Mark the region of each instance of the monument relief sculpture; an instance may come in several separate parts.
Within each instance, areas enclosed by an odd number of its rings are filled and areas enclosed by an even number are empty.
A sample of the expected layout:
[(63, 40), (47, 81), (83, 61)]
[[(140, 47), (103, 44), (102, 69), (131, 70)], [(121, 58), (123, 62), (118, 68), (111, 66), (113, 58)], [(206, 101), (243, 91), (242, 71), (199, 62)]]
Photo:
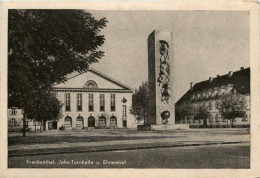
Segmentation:
[(164, 125), (168, 124), (168, 120), (170, 116), (170, 112), (167, 110), (168, 111), (164, 111), (161, 113), (162, 123), (162, 124), (166, 124)]
[(173, 33), (168, 31), (160, 30), (155, 30), (148, 36), (148, 72), (149, 94), (149, 121), (151, 125), (151, 130), (168, 130), (176, 128), (180, 126), (175, 125), (175, 96), (174, 85), (175, 81), (174, 74), (175, 70), (174, 68), (173, 41)]
[(160, 67), (159, 76), (157, 80), (158, 84), (159, 82), (161, 97), (161, 101), (165, 104), (169, 104), (169, 98), (171, 97), (170, 90), (171, 90), (170, 85), (170, 72), (169, 57), (168, 53), (169, 47), (168, 43), (166, 41), (162, 40), (160, 40)]

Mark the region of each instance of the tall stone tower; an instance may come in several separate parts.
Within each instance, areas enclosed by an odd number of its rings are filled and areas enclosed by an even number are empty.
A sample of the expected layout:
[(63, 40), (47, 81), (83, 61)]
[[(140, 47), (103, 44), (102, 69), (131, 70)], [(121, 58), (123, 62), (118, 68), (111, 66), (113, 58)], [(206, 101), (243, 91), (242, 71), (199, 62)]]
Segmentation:
[(165, 128), (171, 125), (175, 124), (175, 111), (174, 86), (175, 82), (174, 73), (174, 69), (173, 46), (173, 37), (172, 32), (161, 31), (159, 30), (155, 30), (149, 35), (148, 40), (148, 72), (149, 94), (149, 119), (151, 125), (160, 125)]

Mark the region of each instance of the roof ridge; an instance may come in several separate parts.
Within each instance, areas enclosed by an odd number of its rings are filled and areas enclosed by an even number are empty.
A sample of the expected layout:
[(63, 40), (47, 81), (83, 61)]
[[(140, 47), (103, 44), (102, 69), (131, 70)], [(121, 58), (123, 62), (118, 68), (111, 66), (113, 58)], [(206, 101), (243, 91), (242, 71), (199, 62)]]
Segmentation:
[[(211, 78), (214, 79), (220, 78), (226, 76), (230, 75), (227, 73), (225, 74), (219, 76), (213, 77)], [(204, 82), (206, 82), (210, 80), (208, 79), (206, 80), (205, 80), (195, 83), (194, 86), (197, 84)], [(246, 68), (244, 68), (243, 71), (250, 70), (250, 67)], [(236, 70), (238, 71), (234, 71), (233, 74), (236, 73), (238, 73), (242, 71), (240, 70)]]
[(91, 68), (87, 71), (92, 71), (110, 80), (115, 83), (124, 87), (130, 90), (135, 90), (130, 87), (112, 78), (96, 70), (96, 69)]
[(233, 84), (233, 86), (237, 91), (238, 93), (243, 94), (250, 94), (250, 67), (246, 68), (241, 68), (240, 70), (234, 71), (231, 77), (229, 77), (229, 73), (219, 76), (214, 77), (214, 79), (212, 76), (212, 81), (210, 84), (209, 80), (210, 82), (209, 78), (208, 80), (201, 81), (194, 84), (192, 90), (190, 89), (185, 93), (180, 98), (176, 103), (177, 105), (189, 98), (189, 94), (190, 95), (202, 92), (205, 90), (212, 89), (216, 87), (222, 87), (223, 85), (225, 86), (229, 84)]
[[(103, 77), (116, 84), (128, 90), (135, 90), (130, 87), (110, 77), (100, 72), (95, 69), (91, 68), (90, 67), (87, 71), (83, 72), (77, 72), (79, 73), (75, 75), (70, 77), (70, 78), (67, 79), (67, 81), (73, 78), (77, 77), (90, 71), (91, 73), (91, 71)], [(62, 82), (58, 83), (57, 83), (53, 85), (53, 87), (61, 83), (64, 83)]]

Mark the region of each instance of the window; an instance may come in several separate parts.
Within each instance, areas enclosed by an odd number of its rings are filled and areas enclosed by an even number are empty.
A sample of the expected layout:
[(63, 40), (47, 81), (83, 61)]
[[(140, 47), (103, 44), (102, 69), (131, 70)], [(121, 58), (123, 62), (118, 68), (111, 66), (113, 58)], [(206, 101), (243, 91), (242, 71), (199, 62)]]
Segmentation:
[(14, 108), (12, 108), (11, 113), (11, 115), (16, 115), (17, 113), (16, 109)]
[(77, 94), (77, 109), (78, 111), (82, 111), (82, 94)]
[(17, 123), (16, 119), (12, 118), (11, 123), (12, 126), (16, 126)]
[(127, 116), (127, 112), (126, 105), (123, 105), (123, 117), (126, 117)]
[(212, 104), (210, 102), (208, 105), (209, 110), (213, 109), (212, 108)]
[(65, 111), (70, 111), (71, 110), (70, 105), (70, 93), (65, 93)]
[(215, 105), (215, 109), (218, 109), (218, 102), (216, 102)]
[(105, 94), (100, 94), (100, 111), (105, 111)]
[(115, 94), (111, 94), (111, 104), (110, 102), (111, 107), (111, 111), (115, 111)]
[(89, 94), (89, 111), (94, 111), (94, 105), (93, 94)]
[(97, 88), (97, 85), (95, 81), (90, 80), (86, 82), (84, 87), (87, 88)]

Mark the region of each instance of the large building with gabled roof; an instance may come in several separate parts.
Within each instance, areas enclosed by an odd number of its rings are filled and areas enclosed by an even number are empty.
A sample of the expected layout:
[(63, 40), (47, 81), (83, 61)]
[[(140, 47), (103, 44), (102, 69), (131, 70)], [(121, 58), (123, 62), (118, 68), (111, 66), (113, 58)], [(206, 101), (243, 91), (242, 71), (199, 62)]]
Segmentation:
[[(247, 104), (247, 118), (238, 118), (234, 120), (233, 126), (238, 127), (250, 127), (250, 117), (251, 119), (250, 110), (250, 68), (245, 68), (241, 67), (239, 71), (232, 72), (230, 70), (228, 74), (222, 76), (218, 75), (214, 78), (211, 77), (207, 80), (193, 84), (193, 82), (190, 83), (190, 89), (177, 101), (175, 105), (178, 106), (187, 101), (190, 102), (196, 106), (201, 104), (208, 107), (208, 108), (212, 116), (208, 119), (207, 124), (210, 127), (227, 127), (228, 121), (221, 117), (221, 113), (220, 100), (221, 96), (230, 92), (233, 91), (242, 95), (245, 97)], [(178, 123), (189, 123), (191, 127), (200, 127), (202, 124), (202, 120), (186, 120), (182, 121), (178, 121)]]
[(74, 76), (70, 78), (64, 83), (57, 84), (53, 86), (53, 90), (57, 93), (57, 98), (64, 104), (62, 109), (63, 111), (63, 117), (57, 121), (48, 121), (46, 129), (48, 130), (57, 129), (61, 127), (67, 129), (98, 128), (129, 128), (136, 127), (135, 118), (131, 115), (129, 110), (132, 104), (132, 95), (134, 91), (133, 89), (105, 75), (98, 71), (90, 68), (87, 72), (80, 74)]

